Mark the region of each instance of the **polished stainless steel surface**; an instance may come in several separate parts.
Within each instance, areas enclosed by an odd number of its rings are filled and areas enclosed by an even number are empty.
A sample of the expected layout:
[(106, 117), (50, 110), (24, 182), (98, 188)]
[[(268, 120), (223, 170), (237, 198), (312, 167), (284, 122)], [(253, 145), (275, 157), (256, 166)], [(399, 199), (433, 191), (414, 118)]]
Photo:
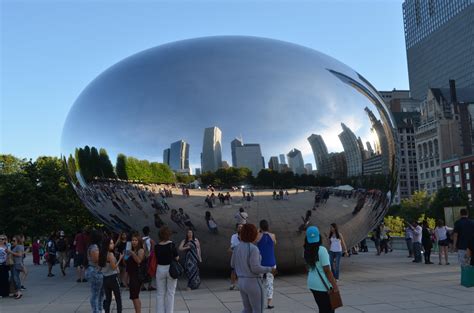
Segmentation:
[[(88, 209), (100, 220), (115, 229), (140, 230), (147, 224), (155, 237), (160, 225), (167, 224), (175, 231), (174, 240), (180, 240), (185, 236), (182, 226), (165, 206), (163, 199), (171, 209), (183, 208), (196, 228), (203, 250), (203, 268), (227, 269), (229, 256), (227, 250), (236, 223), (235, 214), (240, 207), (244, 207), (252, 224), (266, 218), (279, 239), (276, 250), (278, 266), (284, 270), (301, 266), (302, 220), (308, 210), (312, 213), (308, 223), (318, 225), (327, 234), (330, 223), (337, 222), (349, 245), (355, 245), (383, 218), (394, 194), (397, 183), (397, 143), (395, 122), (374, 87), (358, 73), (337, 60), (311, 49), (285, 42), (255, 37), (225, 36), (200, 38), (170, 43), (140, 52), (110, 67), (89, 84), (77, 99), (69, 113), (63, 130), (61, 151), (73, 186)], [(175, 179), (161, 164), (165, 158), (174, 158), (173, 166), (200, 168), (204, 145), (205, 168), (219, 167), (237, 158), (260, 155), (264, 157), (266, 168), (272, 156), (286, 155), (287, 166), (278, 165), (280, 171), (312, 174), (303, 165), (310, 162), (319, 175), (330, 177), (331, 188), (302, 186), (288, 190), (289, 195), (275, 201), (272, 188), (253, 187), (254, 197), (248, 200), (238, 191), (230, 191), (233, 200), (220, 204), (218, 199), (212, 209), (204, 201), (211, 191), (190, 189), (189, 197), (182, 196), (181, 189), (163, 183)], [(259, 143), (235, 154), (231, 153), (231, 142), (236, 138), (243, 139), (243, 143)], [(218, 234), (209, 231), (205, 218), (205, 211), (210, 211), (218, 226)], [(169, 189), (173, 191), (173, 197), (166, 197)], [(259, 170), (260, 163), (254, 166), (254, 171)], [(136, 170), (141, 167), (148, 171)]]

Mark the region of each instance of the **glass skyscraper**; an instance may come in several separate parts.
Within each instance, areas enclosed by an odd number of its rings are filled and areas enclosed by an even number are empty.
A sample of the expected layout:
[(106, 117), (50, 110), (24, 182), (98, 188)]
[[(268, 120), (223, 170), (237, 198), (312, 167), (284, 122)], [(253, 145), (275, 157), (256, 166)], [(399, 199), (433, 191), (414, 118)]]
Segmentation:
[(457, 88), (474, 87), (474, 0), (405, 0), (403, 4), (403, 13), (409, 77), (412, 98), (421, 100), (426, 97), (428, 88), (436, 88), (449, 87), (449, 79), (455, 79)]

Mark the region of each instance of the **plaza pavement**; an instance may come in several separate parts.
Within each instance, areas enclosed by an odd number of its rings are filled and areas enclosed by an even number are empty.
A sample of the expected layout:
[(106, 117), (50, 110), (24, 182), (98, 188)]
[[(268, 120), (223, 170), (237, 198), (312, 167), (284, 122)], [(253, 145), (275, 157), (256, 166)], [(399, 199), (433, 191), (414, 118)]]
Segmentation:
[[(467, 288), (460, 286), (460, 276), (455, 254), (450, 256), (451, 265), (437, 265), (437, 255), (432, 256), (436, 264), (430, 265), (412, 263), (401, 250), (385, 255), (375, 256), (373, 252), (365, 253), (342, 259), (342, 268), (340, 284), (344, 307), (337, 310), (338, 313), (361, 312), (402, 312), (425, 313), (474, 312), (474, 288)], [(78, 312), (90, 312), (89, 299), (89, 285), (85, 283), (75, 283), (75, 273), (70, 269), (65, 277), (61, 276), (57, 265), (54, 270), (56, 277), (46, 278), (47, 266), (31, 266), (31, 256), (28, 256), (29, 276), (25, 284), (27, 288), (22, 299), (16, 300), (9, 298), (0, 300), (0, 313), (22, 313), (45, 312), (49, 313)], [(175, 301), (175, 313), (191, 312), (209, 313), (240, 312), (242, 308), (239, 291), (228, 291), (229, 283), (225, 278), (204, 277), (200, 290), (186, 291), (186, 280), (180, 280)], [(266, 312), (296, 312), (300, 313), (317, 312), (314, 300), (306, 288), (306, 275), (278, 276), (275, 281), (274, 310), (266, 310)], [(142, 312), (156, 312), (156, 292), (141, 292)], [(124, 312), (133, 312), (133, 306), (128, 297), (128, 291), (123, 290), (122, 294), (124, 308)]]

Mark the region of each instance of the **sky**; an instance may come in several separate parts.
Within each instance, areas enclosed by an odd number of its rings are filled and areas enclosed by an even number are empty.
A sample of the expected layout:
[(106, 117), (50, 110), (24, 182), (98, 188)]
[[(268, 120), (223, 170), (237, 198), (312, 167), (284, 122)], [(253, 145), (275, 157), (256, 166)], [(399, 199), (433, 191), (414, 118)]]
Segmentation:
[(309, 47), (329, 55), (348, 65), (363, 75), (379, 90), (408, 89), (408, 80), (402, 11), (402, 1), (389, 0), (371, 1), (244, 1), (158, 1), (42, 1), (0, 0), (0, 70), (0, 153), (12, 154), (18, 157), (35, 158), (41, 155), (59, 156), (62, 129), (69, 110), (80, 93), (93, 79), (106, 69), (121, 60), (137, 52), (166, 43), (189, 38), (217, 35), (245, 35), (265, 37), (287, 41)]

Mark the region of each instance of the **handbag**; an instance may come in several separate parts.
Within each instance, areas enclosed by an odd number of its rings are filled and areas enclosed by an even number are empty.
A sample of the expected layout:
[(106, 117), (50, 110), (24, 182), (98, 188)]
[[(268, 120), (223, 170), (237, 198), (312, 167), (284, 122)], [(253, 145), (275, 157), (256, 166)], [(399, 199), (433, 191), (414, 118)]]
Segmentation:
[(156, 255), (153, 248), (148, 259), (148, 267), (147, 272), (150, 277), (154, 277), (156, 276), (157, 262)]
[(330, 288), (329, 287), (326, 283), (318, 269), (316, 265), (315, 266), (316, 270), (318, 274), (326, 289), (329, 296), (330, 301), (331, 309), (335, 310), (336, 309), (343, 306), (342, 300), (339, 291), (334, 291), (334, 289)]
[[(169, 274), (173, 279), (177, 279), (181, 276), (182, 276), (184, 272), (184, 268), (183, 267), (177, 260), (173, 258), (170, 264), (169, 270)], [(175, 247), (174, 243), (172, 243), (170, 248), (173, 250)]]

